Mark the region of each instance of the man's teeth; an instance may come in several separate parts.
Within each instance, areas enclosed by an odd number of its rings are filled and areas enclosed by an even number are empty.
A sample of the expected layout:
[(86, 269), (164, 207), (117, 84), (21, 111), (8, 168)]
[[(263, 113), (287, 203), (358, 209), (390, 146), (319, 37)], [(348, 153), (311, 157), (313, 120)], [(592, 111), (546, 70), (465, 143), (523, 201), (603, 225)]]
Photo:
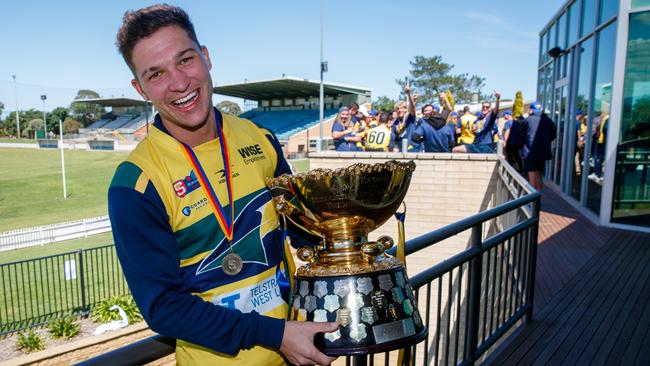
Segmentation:
[(196, 91), (192, 93), (183, 98), (177, 100), (173, 102), (176, 105), (182, 105), (187, 103), (191, 101), (197, 96), (198, 92), (199, 91)]

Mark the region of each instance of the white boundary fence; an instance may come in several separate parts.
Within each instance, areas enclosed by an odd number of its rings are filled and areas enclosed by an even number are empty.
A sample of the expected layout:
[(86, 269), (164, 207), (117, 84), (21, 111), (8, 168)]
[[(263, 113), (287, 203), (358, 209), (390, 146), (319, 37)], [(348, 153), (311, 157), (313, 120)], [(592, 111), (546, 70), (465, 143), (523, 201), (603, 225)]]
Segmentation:
[(110, 222), (108, 216), (102, 216), (67, 222), (17, 230), (0, 233), (0, 252), (3, 251), (47, 244), (55, 242), (86, 237), (92, 235), (111, 231)]

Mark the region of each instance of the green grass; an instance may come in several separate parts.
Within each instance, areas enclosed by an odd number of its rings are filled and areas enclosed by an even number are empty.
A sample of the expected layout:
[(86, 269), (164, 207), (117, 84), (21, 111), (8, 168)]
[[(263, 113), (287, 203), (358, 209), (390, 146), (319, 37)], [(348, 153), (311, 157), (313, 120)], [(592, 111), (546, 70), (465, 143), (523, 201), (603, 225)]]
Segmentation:
[(37, 246), (0, 252), (0, 264), (30, 259), (40, 257), (75, 251), (81, 249), (87, 249), (114, 243), (113, 242), (112, 233), (108, 232), (91, 236), (86, 238), (83, 238), (48, 244), (41, 246)]
[(291, 160), (290, 162), (298, 172), (302, 173), (306, 173), (309, 171), (310, 163), (309, 159), (297, 159), (295, 160)]
[(1, 148), (0, 154), (0, 231), (62, 222), (107, 214), (107, 190), (112, 176), (117, 165), (126, 158), (127, 152), (78, 151), (74, 150), (65, 150), (65, 156), (68, 198), (64, 200), (63, 196), (59, 150), (17, 149), (9, 149)]
[[(113, 246), (85, 250), (81, 253), (73, 253), (0, 266), (0, 297), (3, 301), (3, 305), (0, 309), (0, 334), (26, 327), (49, 323), (53, 319), (70, 316), (80, 316), (90, 309), (92, 305), (113, 296), (128, 295), (129, 291), (125, 281)], [(66, 263), (74, 260), (76, 268), (77, 278), (65, 279), (65, 269)]]

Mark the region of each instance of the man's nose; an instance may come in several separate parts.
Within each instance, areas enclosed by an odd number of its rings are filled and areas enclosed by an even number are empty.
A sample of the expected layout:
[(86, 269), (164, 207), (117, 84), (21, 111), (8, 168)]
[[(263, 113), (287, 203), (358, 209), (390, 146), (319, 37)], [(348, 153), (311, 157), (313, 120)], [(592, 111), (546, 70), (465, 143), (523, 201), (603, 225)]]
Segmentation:
[(171, 91), (177, 91), (181, 92), (186, 91), (189, 87), (190, 83), (190, 79), (187, 74), (183, 71), (178, 69), (174, 69), (171, 73), (171, 81), (169, 86)]

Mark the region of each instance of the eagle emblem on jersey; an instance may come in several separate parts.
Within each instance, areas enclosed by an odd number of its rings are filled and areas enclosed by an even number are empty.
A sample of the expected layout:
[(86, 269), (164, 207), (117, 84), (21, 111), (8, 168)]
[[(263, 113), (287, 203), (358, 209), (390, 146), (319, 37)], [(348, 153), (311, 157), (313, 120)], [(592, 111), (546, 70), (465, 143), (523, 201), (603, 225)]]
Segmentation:
[[(263, 190), (255, 196), (236, 214), (235, 225), (235, 235), (231, 244), (233, 252), (242, 258), (244, 268), (247, 263), (255, 263), (265, 265), (269, 265), (268, 256), (266, 252), (266, 247), (271, 245), (270, 241), (278, 239), (272, 233), (278, 228), (279, 224), (271, 198), (267, 191)], [(226, 238), (222, 238), (218, 244), (201, 262), (196, 271), (196, 276), (222, 267), (224, 257), (230, 253), (229, 245)]]

